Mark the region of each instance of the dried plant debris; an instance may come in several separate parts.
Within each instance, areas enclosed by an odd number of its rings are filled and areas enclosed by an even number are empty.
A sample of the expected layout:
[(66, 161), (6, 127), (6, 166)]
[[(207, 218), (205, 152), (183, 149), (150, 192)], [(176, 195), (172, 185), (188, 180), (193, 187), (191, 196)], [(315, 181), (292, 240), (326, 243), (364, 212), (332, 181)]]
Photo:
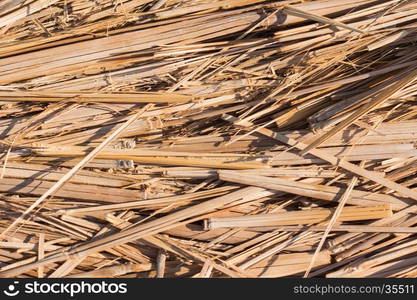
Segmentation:
[(417, 79), (417, 2), (408, 0), (294, 0), (274, 1), (252, 0), (115, 0), (4, 0), (0, 7), (0, 277), (30, 278), (81, 277), (157, 278), (168, 277), (417, 277)]

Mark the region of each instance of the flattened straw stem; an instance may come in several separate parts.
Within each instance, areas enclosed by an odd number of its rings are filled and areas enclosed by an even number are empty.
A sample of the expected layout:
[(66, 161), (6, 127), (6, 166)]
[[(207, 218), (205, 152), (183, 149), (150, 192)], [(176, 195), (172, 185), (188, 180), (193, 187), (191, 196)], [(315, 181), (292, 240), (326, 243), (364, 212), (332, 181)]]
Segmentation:
[[(44, 233), (40, 233), (39, 235), (38, 250), (38, 260), (40, 260), (44, 258), (45, 242), (45, 235)], [(40, 266), (38, 269), (38, 278), (43, 278), (44, 276), (44, 266)]]
[(162, 278), (164, 277), (165, 269), (166, 258), (166, 254), (164, 250), (160, 250), (158, 253), (157, 260), (157, 278)]
[(322, 16), (317, 15), (312, 13), (301, 10), (289, 5), (288, 5), (282, 10), (286, 13), (295, 16), (308, 19), (322, 23), (339, 27), (359, 33), (363, 33), (363, 31), (347, 25), (341, 22)]

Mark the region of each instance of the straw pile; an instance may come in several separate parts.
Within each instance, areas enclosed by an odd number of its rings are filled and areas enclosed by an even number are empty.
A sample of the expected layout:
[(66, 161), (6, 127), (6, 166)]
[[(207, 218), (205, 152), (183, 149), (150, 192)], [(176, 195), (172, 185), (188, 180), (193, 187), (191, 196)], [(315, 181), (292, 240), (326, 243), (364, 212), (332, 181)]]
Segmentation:
[(417, 275), (417, 175), (417, 0), (298, 0), (276, 1), (248, 0), (5, 0), (0, 2), (0, 240), (0, 277), (413, 277)]

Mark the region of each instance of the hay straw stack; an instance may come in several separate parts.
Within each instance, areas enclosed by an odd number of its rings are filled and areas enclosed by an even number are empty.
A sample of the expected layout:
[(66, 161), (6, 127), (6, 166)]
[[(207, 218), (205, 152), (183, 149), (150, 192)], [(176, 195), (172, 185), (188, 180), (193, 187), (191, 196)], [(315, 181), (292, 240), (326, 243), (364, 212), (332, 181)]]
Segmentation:
[(288, 0), (284, 1), (234, 0), (205, 1), (147, 0), (86, 0), (8, 0), (0, 2), (0, 277), (351, 277), (412, 277), (416, 276), (417, 226), (417, 1), (404, 0)]

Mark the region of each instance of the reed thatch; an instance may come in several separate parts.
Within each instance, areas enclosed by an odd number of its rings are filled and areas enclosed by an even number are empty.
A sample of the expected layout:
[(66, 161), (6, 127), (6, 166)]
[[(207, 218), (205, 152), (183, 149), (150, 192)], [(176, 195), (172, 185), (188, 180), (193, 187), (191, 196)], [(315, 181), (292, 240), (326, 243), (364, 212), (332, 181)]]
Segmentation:
[(411, 0), (214, 0), (3, 0), (0, 7), (0, 277), (122, 277), (324, 277), (415, 277), (417, 273), (417, 36), (417, 1)]

